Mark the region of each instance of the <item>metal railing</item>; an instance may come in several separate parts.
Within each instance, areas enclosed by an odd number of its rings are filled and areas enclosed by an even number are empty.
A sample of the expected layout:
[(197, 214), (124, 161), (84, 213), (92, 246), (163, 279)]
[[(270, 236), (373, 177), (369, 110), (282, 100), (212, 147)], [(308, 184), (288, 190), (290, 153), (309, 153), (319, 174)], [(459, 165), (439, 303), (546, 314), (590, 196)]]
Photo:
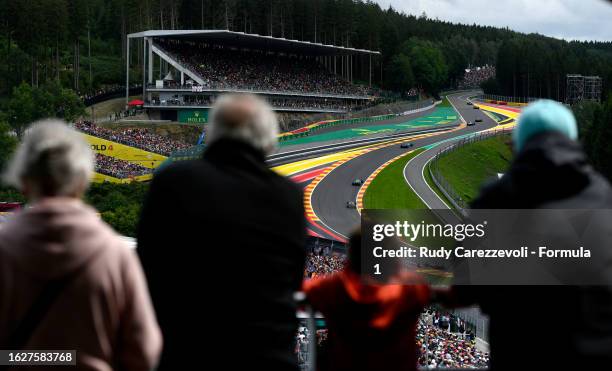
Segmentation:
[(466, 324), (468, 329), (472, 330), (477, 338), (481, 339), (489, 343), (489, 336), (488, 332), (489, 326), (489, 317), (483, 314), (478, 307), (471, 307), (469, 308), (465, 308), (450, 310), (454, 315), (462, 319)]
[[(324, 317), (318, 312), (314, 312), (303, 292), (295, 292), (294, 299), (300, 308), (297, 313), (297, 317), (301, 327), (307, 328), (306, 338), (307, 342), (306, 350), (301, 348), (296, 337), (296, 357), (298, 357), (298, 366), (300, 371), (315, 371), (317, 368), (317, 355), (318, 339), (317, 331), (322, 328), (327, 329), (325, 324), (316, 323), (324, 321)], [(450, 313), (464, 321), (466, 326), (464, 336), (470, 331), (475, 337), (476, 343), (480, 342), (481, 346), (486, 347), (486, 352), (489, 352), (489, 339), (488, 335), (489, 323), (489, 317), (481, 312), (478, 306), (449, 310), (434, 304), (432, 308), (443, 312)], [(443, 371), (460, 370), (454, 368), (438, 367), (433, 370)], [(488, 370), (488, 367), (475, 367), (470, 369)], [(418, 369), (426, 369), (423, 367), (418, 367)]]
[(465, 210), (469, 207), (468, 202), (464, 199), (460, 193), (456, 191), (454, 187), (443, 175), (439, 167), (439, 160), (458, 149), (470, 144), (497, 136), (509, 134), (512, 130), (507, 128), (488, 131), (480, 132), (460, 139), (448, 146), (439, 150), (437, 154), (432, 159), (428, 167), (428, 170), (434, 183), (438, 188), (451, 203), (453, 207), (463, 215), (465, 215)]

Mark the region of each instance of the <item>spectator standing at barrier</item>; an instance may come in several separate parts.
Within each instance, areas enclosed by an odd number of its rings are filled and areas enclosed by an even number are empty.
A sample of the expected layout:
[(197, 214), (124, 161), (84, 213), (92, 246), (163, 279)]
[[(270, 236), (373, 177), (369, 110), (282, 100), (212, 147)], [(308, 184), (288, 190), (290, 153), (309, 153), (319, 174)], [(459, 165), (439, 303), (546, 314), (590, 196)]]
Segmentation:
[[(479, 303), (484, 312), (490, 315), (491, 370), (512, 370), (523, 369), (526, 364), (532, 369), (566, 370), (607, 369), (612, 363), (612, 289), (608, 287), (588, 288), (572, 286), (535, 286), (471, 287), (454, 287), (457, 299), (465, 304)], [(513, 143), (516, 155), (506, 174), (499, 180), (485, 187), (473, 204), (473, 208), (490, 209), (591, 209), (612, 208), (612, 190), (608, 182), (588, 164), (588, 160), (577, 140), (578, 132), (576, 121), (570, 110), (556, 102), (545, 100), (532, 104), (524, 110), (513, 133)], [(517, 357), (516, 344), (521, 344), (521, 354)], [(521, 329), (527, 329), (531, 334), (526, 337)], [(601, 224), (610, 220), (599, 220)], [(607, 229), (612, 232), (612, 225)]]
[(23, 350), (50, 350), (55, 349), (76, 350), (77, 369), (107, 371), (112, 369), (149, 371), (155, 367), (161, 351), (161, 336), (147, 289), (145, 279), (136, 254), (125, 245), (111, 228), (101, 221), (95, 210), (85, 205), (80, 199), (88, 186), (94, 167), (93, 154), (82, 136), (61, 122), (49, 121), (35, 124), (28, 130), (11, 163), (5, 179), (24, 193), (30, 202), (30, 207), (18, 213), (6, 223), (0, 231), (0, 349)]
[[(174, 164), (161, 171), (155, 176), (143, 208), (138, 234), (138, 248), (148, 280), (161, 327), (166, 340), (160, 370), (186, 370), (203, 362), (219, 365), (226, 369), (296, 370), (297, 364), (293, 346), (297, 327), (296, 308), (292, 295), (300, 289), (304, 271), (305, 249), (305, 221), (301, 190), (288, 180), (269, 169), (264, 158), (276, 148), (278, 128), (277, 120), (270, 107), (263, 100), (251, 95), (228, 95), (219, 99), (212, 110), (207, 137), (207, 146), (202, 159)], [(246, 332), (256, 340), (246, 349), (239, 350), (236, 345)]]
[(417, 352), (415, 340), (417, 320), (429, 299), (429, 288), (423, 284), (406, 285), (405, 282), (420, 282), (421, 278), (401, 271), (398, 264), (388, 270), (393, 273), (383, 282), (370, 275), (361, 275), (361, 235), (358, 231), (351, 236), (350, 241), (348, 266), (342, 271), (329, 277), (305, 281), (304, 288), (308, 300), (316, 310), (320, 311), (325, 317), (329, 332), (329, 360), (320, 360), (318, 369), (335, 371), (352, 370), (417, 370)]

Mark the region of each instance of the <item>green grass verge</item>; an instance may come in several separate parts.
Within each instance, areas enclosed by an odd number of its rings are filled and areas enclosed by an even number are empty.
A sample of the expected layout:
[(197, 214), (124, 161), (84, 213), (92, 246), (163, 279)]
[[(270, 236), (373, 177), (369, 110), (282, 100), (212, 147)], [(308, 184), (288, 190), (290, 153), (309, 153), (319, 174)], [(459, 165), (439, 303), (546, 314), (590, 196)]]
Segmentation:
[(403, 174), (403, 170), (407, 162), (423, 151), (422, 149), (418, 149), (394, 162), (379, 173), (366, 190), (363, 201), (364, 208), (371, 209), (426, 209), (425, 205), (406, 183)]
[(441, 103), (436, 107), (452, 107), (447, 97), (448, 96), (444, 96)]
[(454, 188), (457, 193), (468, 203), (475, 199), (484, 183), (489, 180), (494, 179), (498, 173), (504, 173), (507, 169), (512, 158), (511, 141), (509, 135), (501, 135), (467, 145), (452, 152), (439, 159), (437, 165), (439, 170), (444, 177)]

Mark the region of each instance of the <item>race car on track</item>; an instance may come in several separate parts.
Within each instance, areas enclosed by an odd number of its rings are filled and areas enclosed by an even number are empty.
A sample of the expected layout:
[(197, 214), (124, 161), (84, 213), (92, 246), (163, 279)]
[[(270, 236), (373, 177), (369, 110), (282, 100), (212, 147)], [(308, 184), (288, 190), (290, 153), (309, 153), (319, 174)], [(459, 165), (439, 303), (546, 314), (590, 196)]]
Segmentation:
[(468, 100), (467, 105), (472, 105), (473, 103), (469, 101)]
[(470, 121), (468, 121), (467, 124), (467, 126), (473, 126), (476, 124), (474, 122)]
[(479, 107), (477, 105), (473, 105), (473, 109), (479, 109)]
[(363, 180), (358, 178), (358, 179), (353, 180), (352, 185), (355, 186), (359, 186), (363, 185), (364, 181)]
[(405, 143), (401, 143), (400, 147), (405, 149), (410, 148), (412, 148), (414, 144), (409, 142), (403, 142)]
[(483, 121), (481, 118), (478, 118), (474, 121), (477, 123), (479, 123)]
[(353, 201), (347, 201), (346, 206), (347, 208), (352, 209), (356, 209), (356, 203)]

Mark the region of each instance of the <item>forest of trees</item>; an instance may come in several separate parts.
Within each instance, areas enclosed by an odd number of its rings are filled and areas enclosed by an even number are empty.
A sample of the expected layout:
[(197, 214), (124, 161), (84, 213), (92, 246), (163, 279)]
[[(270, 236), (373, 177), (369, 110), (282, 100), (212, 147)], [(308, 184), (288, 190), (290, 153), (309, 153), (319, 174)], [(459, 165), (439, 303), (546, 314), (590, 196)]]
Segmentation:
[[(454, 87), (468, 66), (497, 65), (497, 76), (482, 86), (487, 93), (517, 96), (546, 97), (563, 101), (565, 94), (565, 74), (600, 75), (604, 80), (604, 104), (586, 103), (573, 107), (581, 127), (581, 139), (595, 166), (612, 180), (612, 71), (612, 42), (568, 42), (534, 34), (526, 35), (503, 28), (473, 25), (460, 25), (429, 18), (426, 14), (408, 15), (392, 9), (383, 9), (372, 1), (348, 0), (0, 0), (0, 168), (18, 142), (13, 133), (21, 134), (26, 124), (43, 117), (54, 116), (71, 120), (85, 113), (79, 96), (107, 86), (124, 85), (126, 34), (151, 29), (222, 29), (381, 51), (383, 57), (374, 59), (374, 83), (384, 89), (401, 92), (417, 86), (435, 96), (441, 89)], [(140, 202), (147, 185), (104, 186), (94, 186), (87, 197), (101, 212), (103, 217), (122, 233), (133, 235)], [(140, 81), (141, 43), (135, 42), (130, 57), (132, 84)], [(20, 197), (13, 190), (0, 189), (1, 200), (15, 200)], [(367, 81), (367, 70), (365, 62), (355, 72), (358, 81)]]
[[(125, 34), (150, 29), (224, 29), (382, 51), (382, 58), (374, 61), (377, 73), (374, 82), (387, 89), (402, 90), (416, 85), (434, 93), (443, 87), (452, 87), (468, 65), (498, 64), (498, 80), (489, 82), (486, 87), (489, 92), (510, 95), (562, 97), (565, 73), (598, 74), (605, 78), (607, 91), (612, 77), (612, 43), (570, 43), (538, 35), (524, 35), (506, 29), (473, 25), (459, 25), (431, 19), (425, 15), (407, 15), (392, 9), (383, 9), (373, 1), (341, 0), (21, 0), (0, 0), (0, 86), (0, 100), (12, 93), (12, 89), (24, 81), (35, 87), (56, 79), (64, 87), (86, 92), (105, 85), (124, 84)], [(131, 63), (135, 68), (140, 62), (139, 43), (135, 43)], [(367, 68), (364, 62), (356, 72), (357, 77), (366, 82)], [(135, 82), (141, 81), (136, 68), (132, 75)]]
[(498, 51), (496, 62), (497, 72), (496, 81), (488, 81), (484, 87), (488, 93), (521, 97), (544, 97), (564, 101), (566, 93), (566, 74), (599, 75), (603, 80), (604, 101), (612, 90), (612, 42), (602, 43), (568, 42), (536, 35), (518, 35), (503, 42)]

